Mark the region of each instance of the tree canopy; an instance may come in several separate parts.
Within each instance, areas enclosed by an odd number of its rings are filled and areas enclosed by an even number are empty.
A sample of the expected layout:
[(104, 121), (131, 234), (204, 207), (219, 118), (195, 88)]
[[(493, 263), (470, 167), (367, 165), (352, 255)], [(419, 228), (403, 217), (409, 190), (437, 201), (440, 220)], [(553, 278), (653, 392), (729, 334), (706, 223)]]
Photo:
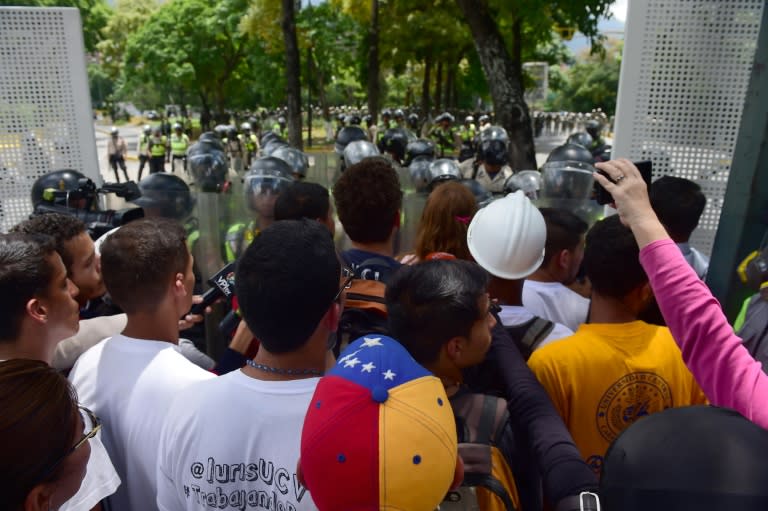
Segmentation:
[[(300, 90), (322, 108), (327, 120), (330, 106), (346, 104), (361, 108), (375, 92), (377, 107), (406, 106), (420, 111), (424, 118), (444, 109), (474, 111), (493, 110), (515, 140), (527, 140), (530, 124), (522, 93), (528, 83), (521, 67), (524, 61), (545, 61), (551, 65), (572, 64), (574, 60), (562, 43), (561, 35), (578, 29), (600, 48), (601, 37), (597, 30), (597, 19), (606, 14), (611, 0), (338, 0), (305, 5), (294, 13), (298, 54), (292, 73), (286, 73), (283, 0), (167, 0), (119, 0), (112, 11), (100, 0), (37, 0), (36, 4), (80, 3), (82, 10), (90, 5), (89, 19), (101, 19), (101, 26), (88, 37), (100, 58), (91, 73), (103, 92), (111, 79), (116, 99), (131, 100), (147, 108), (169, 103), (192, 105), (225, 118), (230, 110), (285, 106), (287, 79), (300, 79)], [(598, 53), (564, 73), (562, 95), (568, 95), (571, 109), (589, 109), (599, 106), (608, 112), (615, 101), (615, 71), (619, 61), (614, 55), (601, 62)], [(518, 149), (521, 163), (530, 157), (530, 150), (522, 147)], [(547, 106), (564, 106), (550, 101)]]

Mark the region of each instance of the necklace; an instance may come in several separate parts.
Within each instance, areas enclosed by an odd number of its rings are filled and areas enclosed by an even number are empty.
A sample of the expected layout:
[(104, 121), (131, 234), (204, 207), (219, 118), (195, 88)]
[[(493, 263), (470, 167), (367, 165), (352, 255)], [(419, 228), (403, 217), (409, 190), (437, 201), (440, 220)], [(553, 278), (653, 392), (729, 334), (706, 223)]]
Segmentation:
[(277, 368), (256, 363), (251, 359), (249, 359), (245, 362), (252, 368), (276, 374), (293, 375), (309, 375), (322, 376), (323, 371), (316, 369), (289, 369)]

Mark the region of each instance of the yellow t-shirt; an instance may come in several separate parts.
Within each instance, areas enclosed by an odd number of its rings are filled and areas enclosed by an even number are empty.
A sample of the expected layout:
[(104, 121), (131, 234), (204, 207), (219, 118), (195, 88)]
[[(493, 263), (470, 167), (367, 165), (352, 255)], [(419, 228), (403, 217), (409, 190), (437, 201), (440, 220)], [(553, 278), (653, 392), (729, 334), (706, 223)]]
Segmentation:
[(570, 432), (582, 456), (594, 471), (599, 474), (604, 456), (611, 442), (625, 429), (639, 418), (668, 408), (706, 403), (706, 398), (690, 372), (685, 366), (680, 352), (668, 328), (651, 325), (641, 321), (611, 324), (582, 324), (574, 335), (547, 345), (533, 352), (528, 364), (547, 392)]

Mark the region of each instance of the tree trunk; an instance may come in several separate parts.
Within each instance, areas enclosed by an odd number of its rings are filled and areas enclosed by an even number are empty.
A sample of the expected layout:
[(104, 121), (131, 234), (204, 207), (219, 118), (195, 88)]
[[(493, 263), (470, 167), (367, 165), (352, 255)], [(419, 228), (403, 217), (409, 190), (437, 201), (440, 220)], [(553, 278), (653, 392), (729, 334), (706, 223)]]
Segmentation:
[[(524, 100), (520, 71), (521, 63), (512, 61), (496, 24), (488, 10), (485, 0), (456, 0), (470, 28), (478, 55), (490, 90), (497, 122), (507, 130), (510, 138), (510, 165), (515, 171), (536, 168), (534, 143), (528, 108)], [(517, 44), (516, 54), (521, 53)]]
[(435, 108), (437, 112), (444, 110), (442, 107), (442, 85), (443, 65), (442, 61), (439, 61), (437, 67), (435, 85)]
[(445, 86), (445, 104), (447, 109), (455, 109), (456, 105), (455, 86), (454, 88), (455, 83), (456, 67), (452, 65), (448, 69), (446, 81)]
[(212, 118), (208, 101), (207, 95), (202, 92), (199, 93), (201, 104), (201, 113), (200, 118), (201, 128), (201, 132), (212, 131), (211, 122)]
[(368, 75), (367, 79), (368, 99), (368, 112), (372, 115), (374, 124), (378, 122), (378, 115), (380, 100), (379, 59), (379, 0), (371, 0), (371, 20), (368, 32)]
[(288, 143), (292, 146), (299, 149), (303, 148), (301, 132), (301, 117), (300, 62), (295, 23), (295, 0), (282, 0), (282, 19), (281, 26), (285, 45), (287, 108)]
[(311, 68), (316, 78), (316, 90), (318, 101), (320, 105), (324, 122), (326, 129), (326, 140), (330, 141), (333, 140), (332, 122), (331, 121), (330, 106), (327, 100), (327, 96), (325, 88), (326, 81), (323, 69), (318, 64), (315, 60), (315, 53), (310, 51), (311, 63)]
[(421, 110), (424, 121), (430, 117), (431, 100), (430, 102), (430, 87), (432, 63), (432, 56), (430, 54), (426, 56), (424, 63), (424, 75), (422, 85)]

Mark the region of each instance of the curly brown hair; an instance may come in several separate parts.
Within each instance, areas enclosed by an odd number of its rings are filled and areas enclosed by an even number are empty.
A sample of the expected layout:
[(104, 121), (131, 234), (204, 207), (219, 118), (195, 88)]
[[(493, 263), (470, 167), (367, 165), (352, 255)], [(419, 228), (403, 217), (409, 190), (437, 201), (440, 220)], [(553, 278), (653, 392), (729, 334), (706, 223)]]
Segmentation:
[(472, 260), (466, 241), (468, 226), (477, 209), (476, 201), (472, 192), (465, 186), (458, 182), (448, 182), (437, 187), (429, 196), (420, 221), (415, 242), (416, 255), (422, 260), (429, 254), (433, 252), (446, 252), (464, 260)]
[(333, 194), (339, 218), (347, 234), (352, 241), (362, 243), (370, 243), (387, 241), (398, 218), (402, 203), (402, 193), (398, 176), (390, 161), (382, 157), (371, 157), (349, 167), (341, 176), (333, 187)]

